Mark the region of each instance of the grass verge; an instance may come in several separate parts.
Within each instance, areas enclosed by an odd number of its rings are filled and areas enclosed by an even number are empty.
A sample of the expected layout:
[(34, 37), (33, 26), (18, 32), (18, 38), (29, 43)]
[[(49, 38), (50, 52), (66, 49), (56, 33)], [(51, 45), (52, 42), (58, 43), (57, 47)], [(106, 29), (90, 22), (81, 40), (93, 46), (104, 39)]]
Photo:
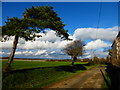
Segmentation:
[(110, 89), (111, 81), (109, 76), (108, 73), (105, 72), (105, 76), (104, 74), (105, 78), (105, 79), (102, 85), (102, 86), (105, 90), (109, 90)]

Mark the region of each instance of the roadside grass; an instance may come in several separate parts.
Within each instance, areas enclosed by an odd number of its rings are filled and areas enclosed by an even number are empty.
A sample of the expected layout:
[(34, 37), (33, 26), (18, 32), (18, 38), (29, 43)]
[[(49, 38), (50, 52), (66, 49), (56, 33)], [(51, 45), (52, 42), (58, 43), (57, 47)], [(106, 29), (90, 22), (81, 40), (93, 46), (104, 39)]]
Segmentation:
[[(14, 63), (12, 63), (12, 65), (13, 71), (8, 73), (3, 72), (3, 76), (2, 77), (3, 81), (2, 83), (3, 89), (10, 88), (40, 88), (54, 83), (60, 81), (64, 79), (80, 73), (85, 71), (91, 68), (98, 66), (99, 65), (88, 65), (87, 63), (75, 62), (75, 67), (73, 67), (71, 66), (71, 62), (47, 62), (31, 61), (14, 61)], [(5, 63), (7, 62), (6, 60), (2, 62), (3, 64), (3, 68), (5, 67)], [(37, 67), (41, 67), (37, 69), (33, 69), (25, 70), (26, 69), (31, 68), (35, 68)], [(24, 70), (21, 70), (22, 69)]]
[[(108, 87), (111, 86), (111, 81), (109, 76), (106, 72), (105, 74), (105, 78), (107, 82), (104, 81), (102, 86), (103, 86), (104, 89), (107, 90), (105, 89), (109, 90), (110, 87)], [(109, 86), (107, 85), (109, 84)]]

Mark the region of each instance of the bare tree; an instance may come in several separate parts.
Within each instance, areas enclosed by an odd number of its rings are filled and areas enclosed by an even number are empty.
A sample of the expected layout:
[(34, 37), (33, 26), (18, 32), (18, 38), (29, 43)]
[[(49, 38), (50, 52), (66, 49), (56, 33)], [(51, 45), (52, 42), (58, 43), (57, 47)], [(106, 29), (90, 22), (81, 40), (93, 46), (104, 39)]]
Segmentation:
[(74, 65), (74, 63), (77, 59), (78, 56), (82, 56), (83, 54), (83, 42), (80, 40), (76, 40), (72, 42), (68, 44), (67, 44), (63, 50), (66, 54), (70, 55), (73, 60), (72, 61), (72, 65)]

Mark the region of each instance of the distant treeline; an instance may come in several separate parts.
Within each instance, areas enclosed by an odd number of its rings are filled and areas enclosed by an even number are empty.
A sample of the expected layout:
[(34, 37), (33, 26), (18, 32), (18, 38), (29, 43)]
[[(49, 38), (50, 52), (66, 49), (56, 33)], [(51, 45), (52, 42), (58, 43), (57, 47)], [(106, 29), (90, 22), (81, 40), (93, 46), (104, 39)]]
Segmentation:
[[(46, 59), (34, 58), (13, 58), (16, 60), (40, 60), (53, 61), (61, 61), (72, 60), (70, 59)], [(0, 59), (9, 59), (9, 57), (0, 57)]]
[[(71, 63), (71, 59), (45, 59), (33, 58), (13, 58), (16, 60), (39, 60), (52, 61), (70, 61)], [(84, 59), (77, 59), (78, 62), (86, 62), (90, 61), (90, 59), (86, 59), (88, 58)], [(0, 57), (0, 59), (8, 59), (10, 57)]]
[[(92, 59), (87, 58), (81, 59), (78, 58), (76, 61), (77, 62), (88, 62), (96, 64), (102, 64), (108, 62), (109, 60), (102, 58), (95, 57)], [(43, 61), (53, 61), (51, 62), (55, 61), (59, 61), (70, 62), (73, 60), (71, 59), (47, 59), (33, 58), (14, 58), (14, 60), (29, 60), (33, 61), (31, 60), (35, 61), (33, 60), (38, 61), (36, 60), (40, 61), (38, 60)], [(10, 57), (3, 57), (1, 58), (0, 56), (0, 59), (8, 59)]]

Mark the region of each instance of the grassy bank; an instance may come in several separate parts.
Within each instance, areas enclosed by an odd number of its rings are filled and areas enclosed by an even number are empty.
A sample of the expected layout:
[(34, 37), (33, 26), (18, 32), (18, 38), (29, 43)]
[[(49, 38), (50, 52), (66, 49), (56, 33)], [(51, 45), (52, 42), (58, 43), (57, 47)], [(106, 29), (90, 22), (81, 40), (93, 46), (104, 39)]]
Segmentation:
[[(108, 86), (111, 85), (111, 83), (110, 78), (108, 74), (105, 74), (105, 78), (107, 82), (104, 82), (103, 87), (104, 88), (109, 88), (107, 89), (111, 88)], [(108, 85), (108, 84), (109, 84), (110, 85)]]
[[(3, 88), (39, 88), (56, 82), (64, 79), (77, 74), (81, 72), (87, 71), (86, 70), (96, 66), (96, 65), (89, 66), (87, 63), (84, 63), (76, 62), (74, 67), (71, 66), (71, 62), (47, 62), (31, 61), (14, 61), (14, 64), (13, 62), (12, 67), (13, 71), (9, 73), (3, 73)], [(6, 61), (3, 61), (3, 69), (5, 66)], [(39, 68), (36, 68), (37, 67)]]

